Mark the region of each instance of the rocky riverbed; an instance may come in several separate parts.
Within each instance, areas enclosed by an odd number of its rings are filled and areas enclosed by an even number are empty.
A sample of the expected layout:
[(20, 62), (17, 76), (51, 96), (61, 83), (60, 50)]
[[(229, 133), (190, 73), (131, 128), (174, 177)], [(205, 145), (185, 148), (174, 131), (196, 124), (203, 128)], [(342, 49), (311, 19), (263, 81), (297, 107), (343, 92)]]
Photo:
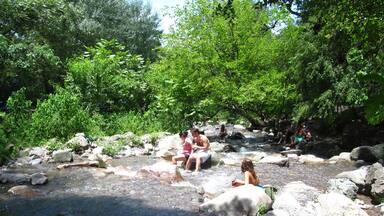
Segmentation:
[[(177, 136), (169, 135), (163, 137), (153, 146), (153, 150), (149, 147), (135, 151), (139, 153), (105, 160), (106, 166), (95, 167), (91, 164), (58, 169), (64, 162), (54, 162), (53, 158), (43, 159), (41, 163), (33, 164), (29, 161), (25, 163), (15, 162), (2, 168), (0, 178), (5, 179), (6, 174), (20, 174), (31, 175), (35, 173), (44, 173), (49, 182), (41, 185), (31, 185), (29, 181), (20, 182), (10, 181), (0, 185), (0, 215), (16, 216), (21, 215), (126, 215), (217, 215), (221, 212), (202, 210), (201, 205), (214, 200), (232, 190), (230, 183), (234, 178), (242, 178), (239, 161), (245, 157), (253, 159), (256, 171), (263, 185), (272, 185), (282, 191), (286, 191), (293, 186), (313, 188), (313, 192), (316, 196), (312, 201), (308, 198), (305, 202), (315, 202), (316, 206), (312, 208), (306, 204), (301, 206), (310, 215), (317, 215), (310, 212), (324, 212), (324, 202), (320, 201), (334, 194), (328, 195), (329, 179), (335, 179), (337, 175), (346, 171), (357, 170), (356, 163), (342, 156), (334, 160), (326, 160), (308, 155), (289, 154), (284, 156), (271, 150), (270, 146), (264, 143), (260, 132), (241, 132), (245, 135), (243, 139), (229, 141), (225, 143), (212, 142), (213, 155), (212, 162), (212, 167), (196, 174), (187, 172), (181, 168), (177, 168), (164, 158), (178, 147)], [(370, 199), (366, 196), (359, 195), (355, 201), (351, 201), (355, 207), (365, 212), (369, 215), (380, 215), (380, 206), (375, 206), (370, 203)], [(280, 215), (277, 210), (289, 212), (288, 216), (296, 214), (281, 205), (275, 205), (278, 201), (273, 204), (274, 211), (269, 211), (268, 215)], [(73, 162), (65, 162), (69, 164), (83, 163), (90, 160), (75, 155)], [(223, 152), (228, 144), (232, 145), (237, 152)], [(307, 197), (304, 192), (295, 192), (294, 198)], [(354, 212), (358, 215), (365, 215), (356, 209), (344, 211)], [(93, 145), (93, 150), (99, 148)], [(357, 193), (352, 191), (352, 197)], [(292, 184), (299, 181), (302, 183)]]

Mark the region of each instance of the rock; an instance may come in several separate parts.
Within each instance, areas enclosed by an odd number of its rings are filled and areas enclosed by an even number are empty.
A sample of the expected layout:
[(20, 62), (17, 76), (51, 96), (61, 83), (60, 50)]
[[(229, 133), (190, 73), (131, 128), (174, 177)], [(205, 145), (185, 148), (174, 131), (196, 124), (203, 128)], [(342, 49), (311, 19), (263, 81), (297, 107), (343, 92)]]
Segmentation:
[(34, 160), (30, 161), (30, 165), (34, 166), (42, 163), (42, 159), (40, 158), (36, 158), (38, 159), (32, 159)]
[(19, 184), (26, 183), (30, 182), (30, 175), (19, 173), (0, 173), (0, 182), (3, 183), (14, 183)]
[(245, 139), (245, 136), (240, 132), (235, 132), (231, 134), (228, 138), (229, 139), (238, 140)]
[(303, 150), (297, 149), (293, 149), (289, 150), (281, 151), (280, 154), (282, 154), (284, 156), (290, 154), (292, 154), (301, 155), (302, 151)]
[(171, 161), (172, 157), (176, 155), (176, 153), (168, 150), (161, 150), (156, 153), (156, 157), (160, 157), (166, 160)]
[(157, 147), (158, 150), (168, 150), (181, 148), (181, 141), (178, 134), (174, 134), (176, 135), (167, 136), (163, 137), (160, 139), (158, 144)]
[(350, 153), (348, 152), (343, 152), (339, 154), (339, 155), (331, 157), (329, 160), (330, 161), (340, 162), (341, 161), (351, 161), (350, 157)]
[(28, 198), (32, 198), (36, 196), (41, 195), (39, 191), (28, 186), (24, 185), (18, 185), (20, 186), (15, 186), (9, 189), (8, 192), (9, 193), (16, 196), (20, 196)]
[(224, 149), (227, 144), (216, 142), (211, 142), (210, 145), (211, 150), (217, 152), (224, 152)]
[(112, 173), (119, 176), (129, 177), (132, 178), (137, 176), (137, 172), (135, 171), (133, 171), (126, 167), (122, 166), (119, 166), (115, 167), (107, 167), (106, 172), (107, 173)]
[(102, 154), (104, 147), (98, 147), (100, 146), (97, 147), (92, 150), (92, 154)]
[(67, 142), (66, 145), (67, 146), (73, 150), (73, 151), (78, 152), (82, 151), (88, 148), (89, 148), (90, 144), (87, 138), (86, 138), (84, 133), (77, 133), (74, 137)]
[(317, 189), (307, 185), (302, 182), (298, 181), (299, 182), (292, 182), (284, 186), (277, 194), (274, 202), (272, 207), (273, 211), (268, 213), (268, 215), (285, 215), (290, 216), (303, 215), (301, 216), (308, 215), (316, 215), (316, 210), (315, 203), (320, 193)]
[(57, 170), (58, 168), (59, 170), (71, 167), (100, 167), (98, 161), (84, 161), (86, 162), (81, 162), (66, 164), (62, 164), (57, 166)]
[(332, 192), (332, 193), (323, 194), (319, 195), (318, 199), (317, 210), (316, 209), (317, 214), (315, 215), (324, 216), (329, 216), (327, 215), (338, 216), (352, 215), (355, 216), (368, 216), (368, 214), (363, 210), (359, 208), (359, 206), (350, 199), (344, 195), (337, 193)]
[(154, 148), (152, 144), (148, 143), (146, 144), (144, 144), (144, 149), (147, 151), (152, 151)]
[(259, 211), (264, 212), (271, 208), (272, 201), (262, 188), (251, 185), (244, 185), (232, 189), (209, 201), (200, 205), (200, 209), (206, 211), (212, 210), (221, 215), (235, 216), (248, 215), (257, 215)]
[(384, 170), (383, 166), (379, 163), (376, 163), (369, 167), (366, 180), (366, 184), (370, 185), (371, 190), (370, 191), (370, 192), (372, 196), (376, 201), (381, 202), (384, 200)]
[(228, 144), (223, 147), (223, 152), (227, 152), (225, 153), (232, 152), (237, 152), (237, 150), (232, 145)]
[(150, 166), (142, 167), (144, 168), (140, 169), (140, 174), (142, 175), (149, 176), (147, 175), (152, 176), (160, 179), (169, 183), (178, 182), (183, 180), (183, 179), (177, 167), (177, 166), (165, 161), (161, 161)]
[(299, 160), (299, 156), (296, 154), (288, 154), (286, 155), (288, 159), (289, 160), (298, 161)]
[(384, 144), (378, 144), (380, 145), (370, 146), (360, 146), (356, 148), (355, 148), (351, 151), (350, 158), (353, 160), (364, 160), (365, 162), (372, 163), (378, 162), (380, 160), (384, 160)]
[(326, 161), (322, 158), (320, 158), (313, 155), (300, 155), (299, 158), (299, 162), (302, 163), (323, 163)]
[(29, 152), (29, 156), (34, 156), (40, 158), (44, 158), (46, 155), (48, 151), (46, 151), (48, 150), (42, 147), (33, 147)]
[(235, 125), (232, 127), (236, 130), (246, 130), (246, 128), (244, 126), (240, 125)]
[(45, 173), (35, 173), (31, 175), (31, 184), (34, 185), (40, 185), (44, 184), (48, 182), (48, 179)]
[(232, 187), (231, 183), (235, 178), (235, 176), (230, 176), (217, 175), (213, 176), (208, 177), (210, 178), (204, 180), (202, 185), (200, 186), (202, 187), (206, 197), (212, 198), (217, 196), (224, 192), (225, 190), (230, 188)]
[(272, 156), (267, 156), (262, 159), (259, 161), (257, 162), (262, 163), (266, 163), (273, 164), (283, 167), (289, 167), (289, 162), (288, 158), (279, 156), (275, 156), (271, 155)]
[(358, 189), (357, 185), (350, 180), (346, 178), (340, 178), (338, 179), (330, 179), (328, 182), (327, 192), (334, 192), (342, 194), (346, 196), (351, 199), (355, 199)]
[(53, 152), (52, 155), (54, 161), (57, 162), (71, 162), (73, 159), (73, 154), (71, 150), (72, 149), (65, 149), (63, 150), (58, 150)]
[(356, 170), (343, 172), (337, 175), (336, 174), (336, 178), (346, 178), (350, 180), (360, 187), (365, 185), (365, 180), (367, 176), (368, 172), (368, 166), (364, 166)]
[(25, 165), (30, 164), (30, 163), (32, 159), (32, 157), (26, 156), (28, 157), (23, 157), (17, 158), (16, 163), (20, 165)]

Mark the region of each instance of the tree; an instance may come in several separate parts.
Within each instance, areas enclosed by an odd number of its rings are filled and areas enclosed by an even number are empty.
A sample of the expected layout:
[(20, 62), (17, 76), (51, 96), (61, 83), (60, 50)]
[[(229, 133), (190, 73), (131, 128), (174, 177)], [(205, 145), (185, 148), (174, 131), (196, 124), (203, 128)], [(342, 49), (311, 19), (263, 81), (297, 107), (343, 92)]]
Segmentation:
[(159, 19), (157, 14), (152, 13), (150, 5), (144, 3), (140, 0), (133, 0), (129, 1), (125, 0), (71, 0), (74, 4), (82, 10), (85, 16), (83, 21), (79, 24), (79, 28), (87, 35), (86, 41), (87, 46), (93, 46), (100, 38), (109, 40), (116, 39), (118, 42), (127, 47), (130, 53), (141, 55), (146, 59), (154, 60), (156, 56), (156, 49), (160, 44), (160, 37), (162, 32), (158, 30), (159, 24)]
[(153, 67), (151, 79), (154, 87), (157, 91), (157, 112), (166, 117), (169, 122), (174, 122), (178, 119), (189, 123), (199, 120), (203, 120), (224, 111), (245, 117), (254, 127), (262, 121), (268, 121), (280, 116), (285, 103), (295, 98), (295, 89), (285, 84), (286, 75), (277, 65), (275, 60), (281, 57), (278, 51), (280, 47), (279, 39), (268, 27), (273, 17), (277, 17), (278, 10), (255, 10), (252, 1), (243, 0), (227, 1), (206, 1), (201, 0), (189, 2), (175, 13), (179, 21), (176, 28), (166, 41), (160, 62)]
[(149, 89), (147, 84), (144, 79), (145, 68), (143, 57), (136, 55), (132, 55), (125, 51), (125, 47), (114, 41), (107, 41), (103, 40), (94, 47), (88, 48), (84, 55), (71, 59), (68, 64), (69, 70), (66, 80), (67, 89), (72, 89), (80, 95), (84, 104), (93, 110), (102, 112), (137, 111), (144, 111), (149, 103)]

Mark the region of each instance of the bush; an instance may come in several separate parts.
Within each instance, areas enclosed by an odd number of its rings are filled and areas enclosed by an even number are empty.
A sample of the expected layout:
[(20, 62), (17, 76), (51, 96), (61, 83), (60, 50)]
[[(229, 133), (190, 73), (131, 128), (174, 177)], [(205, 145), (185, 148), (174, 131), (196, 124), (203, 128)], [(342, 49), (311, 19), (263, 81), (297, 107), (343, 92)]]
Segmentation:
[(106, 130), (108, 134), (119, 134), (124, 133), (128, 131), (132, 132), (137, 135), (142, 135), (146, 133), (150, 133), (162, 131), (162, 126), (160, 122), (152, 115), (148, 112), (143, 114), (134, 112), (127, 113), (116, 113), (106, 117)]
[(32, 126), (34, 138), (38, 140), (46, 140), (52, 138), (67, 139), (79, 132), (83, 132), (87, 134), (101, 134), (98, 122), (93, 119), (86, 109), (81, 106), (79, 97), (71, 93), (64, 89), (58, 88), (55, 94), (51, 94), (48, 99), (38, 104), (36, 110), (32, 116)]
[(26, 99), (26, 90), (27, 89), (23, 88), (15, 92), (8, 98), (6, 106), (8, 112), (4, 116), (4, 127), (3, 132), (5, 137), (6, 134), (8, 138), (8, 143), (15, 145), (15, 149), (19, 149), (22, 146), (28, 144), (28, 140), (30, 137), (30, 123), (32, 106), (32, 102)]

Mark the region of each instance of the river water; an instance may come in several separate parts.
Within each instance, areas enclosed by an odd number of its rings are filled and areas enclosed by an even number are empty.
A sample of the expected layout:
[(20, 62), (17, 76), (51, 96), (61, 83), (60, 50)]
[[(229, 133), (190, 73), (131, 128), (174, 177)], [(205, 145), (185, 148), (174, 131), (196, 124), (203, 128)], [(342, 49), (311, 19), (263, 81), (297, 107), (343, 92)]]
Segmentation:
[[(48, 175), (49, 183), (42, 186), (33, 186), (33, 188), (38, 189), (41, 195), (33, 198), (26, 198), (10, 196), (5, 192), (14, 185), (2, 184), (0, 190), (0, 216), (41, 216), (45, 215), (60, 216), (67, 216), (128, 215), (205, 215), (199, 211), (199, 206), (204, 199), (198, 192), (201, 185), (207, 185), (211, 188), (219, 187), (224, 190), (230, 187), (231, 180), (235, 178), (241, 178), (240, 165), (234, 166), (221, 165), (212, 167), (197, 174), (190, 173), (180, 170), (185, 182), (174, 184), (169, 184), (150, 177), (138, 177), (120, 176), (111, 174), (107, 175), (99, 168), (81, 167), (74, 167), (62, 170), (56, 170), (56, 164), (45, 164), (37, 167), (25, 167), (9, 170), (13, 172), (22, 172), (33, 173), (37, 171), (45, 171)], [(352, 163), (322, 164), (300, 164), (293, 161), (288, 168), (270, 164), (255, 164), (255, 168), (262, 184), (269, 184), (280, 188), (291, 181), (302, 181), (307, 184), (323, 191), (326, 187), (327, 181), (339, 173), (344, 171), (356, 169)], [(161, 160), (150, 156), (121, 158), (112, 160), (111, 166), (124, 167), (129, 171), (135, 172), (144, 166), (153, 164)]]

